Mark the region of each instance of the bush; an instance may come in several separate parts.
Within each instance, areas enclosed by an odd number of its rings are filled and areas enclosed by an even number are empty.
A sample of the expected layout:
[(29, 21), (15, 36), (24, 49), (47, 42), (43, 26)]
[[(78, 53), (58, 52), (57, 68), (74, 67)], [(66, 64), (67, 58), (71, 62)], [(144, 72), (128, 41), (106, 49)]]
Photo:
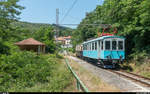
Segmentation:
[(140, 65), (145, 63), (145, 59), (146, 61), (149, 57), (149, 55), (145, 52), (147, 51), (144, 51), (140, 52), (136, 52), (130, 55), (131, 58), (133, 58), (133, 60), (137, 66), (141, 66)]
[[(55, 72), (56, 74), (57, 72), (56, 67), (58, 67), (58, 61), (56, 58), (49, 55), (36, 55), (36, 53), (29, 52), (27, 51), (23, 51), (25, 52), (20, 52), (12, 53), (12, 55), (7, 55), (9, 56), (3, 55), (0, 58), (0, 91), (7, 91), (12, 87), (16, 87), (18, 90), (21, 89), (34, 86), (35, 84), (40, 83), (44, 83), (49, 82), (48, 76), (49, 78), (50, 76), (52, 80)], [(63, 82), (61, 85), (59, 82), (58, 86), (62, 85), (63, 87)], [(57, 83), (53, 83), (52, 87), (54, 84), (58, 84)], [(61, 74), (60, 77), (62, 76)]]

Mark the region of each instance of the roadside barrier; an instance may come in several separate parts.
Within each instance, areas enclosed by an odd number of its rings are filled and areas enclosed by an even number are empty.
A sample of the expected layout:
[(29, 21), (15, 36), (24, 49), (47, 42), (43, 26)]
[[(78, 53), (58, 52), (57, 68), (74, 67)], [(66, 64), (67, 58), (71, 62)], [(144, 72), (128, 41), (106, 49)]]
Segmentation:
[(78, 90), (80, 91), (81, 89), (85, 92), (89, 92), (88, 89), (87, 87), (86, 89), (86, 87), (83, 83), (79, 78), (76, 73), (75, 73), (71, 67), (68, 62), (68, 59), (65, 59), (68, 69), (69, 69), (75, 78), (76, 80), (76, 85)]

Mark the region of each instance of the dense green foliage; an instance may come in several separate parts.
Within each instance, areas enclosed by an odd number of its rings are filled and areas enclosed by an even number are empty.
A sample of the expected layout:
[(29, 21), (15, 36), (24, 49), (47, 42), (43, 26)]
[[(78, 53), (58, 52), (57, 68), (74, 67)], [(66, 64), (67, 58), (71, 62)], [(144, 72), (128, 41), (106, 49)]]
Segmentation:
[(0, 2), (0, 54), (9, 54), (9, 51), (11, 47), (10, 46), (8, 40), (11, 41), (11, 38), (14, 37), (13, 34), (14, 28), (12, 28), (10, 24), (12, 23), (10, 22), (13, 22), (19, 18), (17, 17), (20, 13), (20, 10), (24, 8), (18, 5), (17, 4), (18, 0), (9, 0), (6, 2)]
[[(71, 83), (68, 81), (71, 77), (71, 74), (65, 69), (64, 71), (64, 68), (60, 62), (60, 60), (55, 57), (57, 56), (43, 55), (38, 55), (34, 53), (30, 52), (17, 52), (10, 55), (8, 56), (4, 55), (0, 57), (0, 82), (1, 86), (0, 87), (0, 91), (18, 91), (22, 90), (23, 92), (26, 88), (30, 88), (33, 87), (38, 84), (38, 83), (42, 85), (43, 84), (50, 83), (50, 84), (47, 91), (62, 91), (66, 86), (67, 85)], [(63, 71), (58, 69), (62, 67), (63, 69)]]
[(75, 45), (84, 41), (88, 39), (88, 38), (92, 38), (97, 37), (97, 32), (100, 32), (101, 30), (101, 26), (86, 26), (83, 24), (111, 24), (113, 28), (114, 27), (117, 27), (118, 31), (118, 34), (116, 35), (124, 36), (126, 39), (126, 53), (127, 55), (135, 53), (138, 53), (142, 51), (145, 51), (145, 53), (150, 53), (150, 30), (150, 26), (149, 28), (150, 22), (150, 0), (142, 0), (144, 1), (136, 0), (104, 0), (104, 2), (102, 5), (98, 5), (95, 10), (87, 14), (86, 18), (82, 20), (75, 33), (74, 31), (73, 35), (73, 44), (75, 48)]
[(46, 52), (54, 53), (56, 49), (56, 44), (54, 42), (54, 35), (53, 28), (49, 27), (46, 28), (42, 27), (43, 28), (39, 28), (41, 29), (35, 32), (33, 37), (37, 40), (42, 42), (46, 44)]

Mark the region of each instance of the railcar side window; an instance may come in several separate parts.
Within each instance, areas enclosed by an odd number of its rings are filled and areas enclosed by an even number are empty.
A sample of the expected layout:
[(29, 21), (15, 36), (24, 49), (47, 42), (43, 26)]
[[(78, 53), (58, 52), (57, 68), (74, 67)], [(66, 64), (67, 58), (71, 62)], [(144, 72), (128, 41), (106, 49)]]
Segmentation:
[(95, 50), (97, 50), (97, 42), (95, 42)]
[(91, 43), (89, 43), (89, 50), (91, 50)]
[(117, 48), (117, 41), (112, 41), (112, 50), (116, 50)]
[(103, 51), (103, 40), (101, 43), (101, 48)]
[(85, 50), (85, 45), (83, 45), (83, 50)]
[(105, 41), (105, 50), (110, 50), (110, 41)]
[(101, 41), (100, 40), (98, 41), (99, 49), (101, 47), (100, 43)]
[(123, 50), (123, 41), (118, 41), (118, 50)]
[(92, 50), (94, 50), (94, 41), (92, 44)]

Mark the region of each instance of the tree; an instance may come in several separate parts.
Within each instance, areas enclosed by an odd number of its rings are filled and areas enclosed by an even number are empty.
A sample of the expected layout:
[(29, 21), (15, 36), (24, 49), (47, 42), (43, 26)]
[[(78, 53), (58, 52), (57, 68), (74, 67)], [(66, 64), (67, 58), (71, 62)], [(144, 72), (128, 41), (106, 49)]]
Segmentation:
[(95, 10), (87, 14), (78, 27), (75, 34), (74, 32), (73, 35), (73, 42), (75, 45), (81, 43), (81, 42), (86, 40), (89, 38), (94, 38), (97, 36), (96, 34), (101, 27), (99, 26), (84, 26), (84, 24), (111, 24), (113, 28), (114, 27), (117, 27), (118, 33), (117, 35), (124, 36), (126, 39), (126, 51), (127, 55), (129, 55), (136, 52), (140, 52), (143, 50), (144, 50), (148, 53), (150, 53), (150, 35), (149, 37), (150, 31), (150, 26), (149, 28), (150, 22), (150, 0), (142, 0), (144, 1), (138, 0), (104, 0), (104, 1), (103, 5), (101, 5), (97, 6)]
[(53, 53), (54, 53), (56, 48), (56, 44), (54, 42), (54, 33), (53, 31), (52, 33), (53, 29), (52, 27), (47, 27), (49, 28), (42, 27), (39, 31), (35, 32), (34, 37), (35, 39), (45, 43), (46, 45), (46, 52)]
[(11, 36), (11, 35), (14, 31), (14, 30), (11, 26), (10, 24), (14, 21), (18, 19), (18, 15), (22, 12), (19, 11), (23, 9), (24, 8), (20, 6), (16, 3), (20, 0), (9, 0), (5, 1), (1, 1), (0, 4), (0, 38), (1, 42), (0, 40), (1, 44), (0, 42), (1, 52), (0, 50), (1, 54), (8, 54), (8, 49), (10, 49), (9, 45), (6, 45)]

